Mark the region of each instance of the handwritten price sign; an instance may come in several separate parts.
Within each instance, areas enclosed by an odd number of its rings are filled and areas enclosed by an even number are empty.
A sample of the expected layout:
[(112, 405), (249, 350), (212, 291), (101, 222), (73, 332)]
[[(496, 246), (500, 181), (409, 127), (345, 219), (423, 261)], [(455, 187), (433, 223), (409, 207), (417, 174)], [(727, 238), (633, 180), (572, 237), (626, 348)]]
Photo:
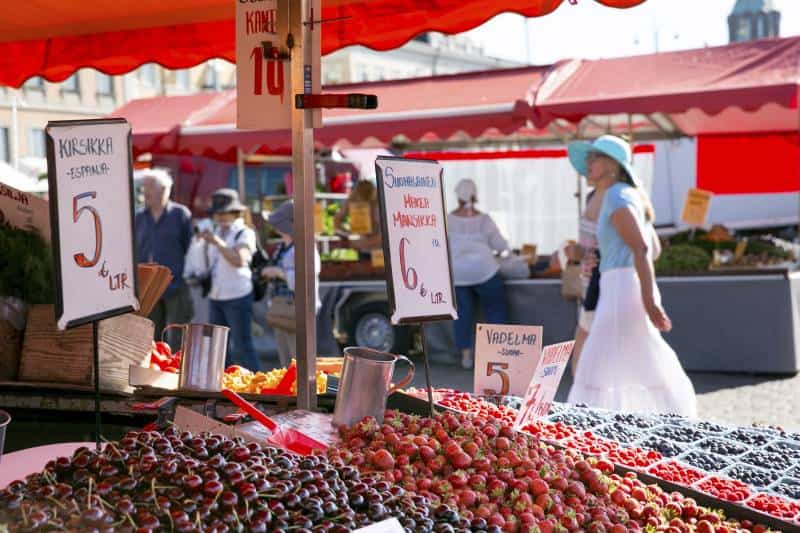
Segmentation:
[(384, 252), (390, 288), (389, 296), (392, 313), (391, 321), (395, 324), (457, 318), (455, 297), (447, 236), (442, 183), (442, 169), (438, 162), (384, 157), (376, 159), (376, 171), (381, 212)]
[(542, 354), (542, 326), (506, 325), (476, 324), (475, 351), (474, 393), (484, 395), (508, 395), (523, 396)]
[(60, 330), (138, 309), (135, 288), (133, 236), (132, 170), (130, 146), (130, 125), (123, 119), (49, 122), (47, 126), (48, 175), (51, 198), (51, 225), (57, 281), (56, 312), (57, 325)]
[(524, 397), (524, 402), (514, 426), (520, 428), (548, 414), (574, 345), (574, 340), (545, 347)]

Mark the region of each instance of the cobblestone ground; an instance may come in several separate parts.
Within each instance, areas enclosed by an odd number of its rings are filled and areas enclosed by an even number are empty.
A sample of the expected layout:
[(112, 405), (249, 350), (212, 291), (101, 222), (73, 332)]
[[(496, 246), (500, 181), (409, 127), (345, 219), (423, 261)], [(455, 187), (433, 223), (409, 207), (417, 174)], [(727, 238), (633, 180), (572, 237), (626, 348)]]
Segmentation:
[[(746, 426), (755, 423), (780, 426), (795, 431), (800, 430), (800, 376), (760, 376), (732, 374), (692, 373), (690, 377), (697, 393), (699, 414), (702, 419), (717, 421), (735, 425)], [(449, 364), (436, 362), (431, 365), (432, 382), (435, 387), (446, 387), (464, 391), (473, 391), (473, 371), (463, 369), (455, 362)], [(565, 402), (571, 383), (571, 377), (568, 370), (562, 381), (556, 400)], [(422, 358), (416, 358), (417, 370), (413, 385), (419, 387), (425, 387), (424, 364)]]

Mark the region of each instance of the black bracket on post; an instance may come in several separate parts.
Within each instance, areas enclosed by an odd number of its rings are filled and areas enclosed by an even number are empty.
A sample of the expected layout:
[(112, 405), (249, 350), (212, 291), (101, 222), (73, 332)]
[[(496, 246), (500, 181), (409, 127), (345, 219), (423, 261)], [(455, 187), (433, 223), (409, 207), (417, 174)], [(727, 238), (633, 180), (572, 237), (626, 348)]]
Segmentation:
[(376, 109), (378, 105), (377, 95), (354, 93), (348, 94), (295, 94), (295, 108), (300, 109), (331, 108)]

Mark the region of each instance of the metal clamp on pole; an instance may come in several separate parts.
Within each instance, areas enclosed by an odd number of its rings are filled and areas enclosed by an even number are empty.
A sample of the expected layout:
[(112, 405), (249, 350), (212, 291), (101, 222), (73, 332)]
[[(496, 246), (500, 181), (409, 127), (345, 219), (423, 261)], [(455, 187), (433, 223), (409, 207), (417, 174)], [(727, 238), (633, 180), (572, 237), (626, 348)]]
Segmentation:
[(377, 95), (354, 93), (348, 94), (295, 94), (295, 109), (328, 108), (344, 108), (367, 109), (376, 109), (378, 104)]

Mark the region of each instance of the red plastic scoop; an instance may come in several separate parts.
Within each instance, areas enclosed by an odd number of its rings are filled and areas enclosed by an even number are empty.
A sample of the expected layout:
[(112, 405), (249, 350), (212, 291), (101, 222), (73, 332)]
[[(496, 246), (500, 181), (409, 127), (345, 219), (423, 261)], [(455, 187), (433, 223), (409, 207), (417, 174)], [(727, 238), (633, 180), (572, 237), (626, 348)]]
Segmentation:
[(243, 398), (238, 394), (227, 389), (222, 391), (223, 395), (261, 424), (273, 433), (266, 440), (275, 445), (302, 455), (310, 455), (316, 450), (323, 450), (327, 448), (325, 444), (320, 442), (305, 434), (292, 428), (281, 428), (269, 417), (257, 409), (254, 405)]

